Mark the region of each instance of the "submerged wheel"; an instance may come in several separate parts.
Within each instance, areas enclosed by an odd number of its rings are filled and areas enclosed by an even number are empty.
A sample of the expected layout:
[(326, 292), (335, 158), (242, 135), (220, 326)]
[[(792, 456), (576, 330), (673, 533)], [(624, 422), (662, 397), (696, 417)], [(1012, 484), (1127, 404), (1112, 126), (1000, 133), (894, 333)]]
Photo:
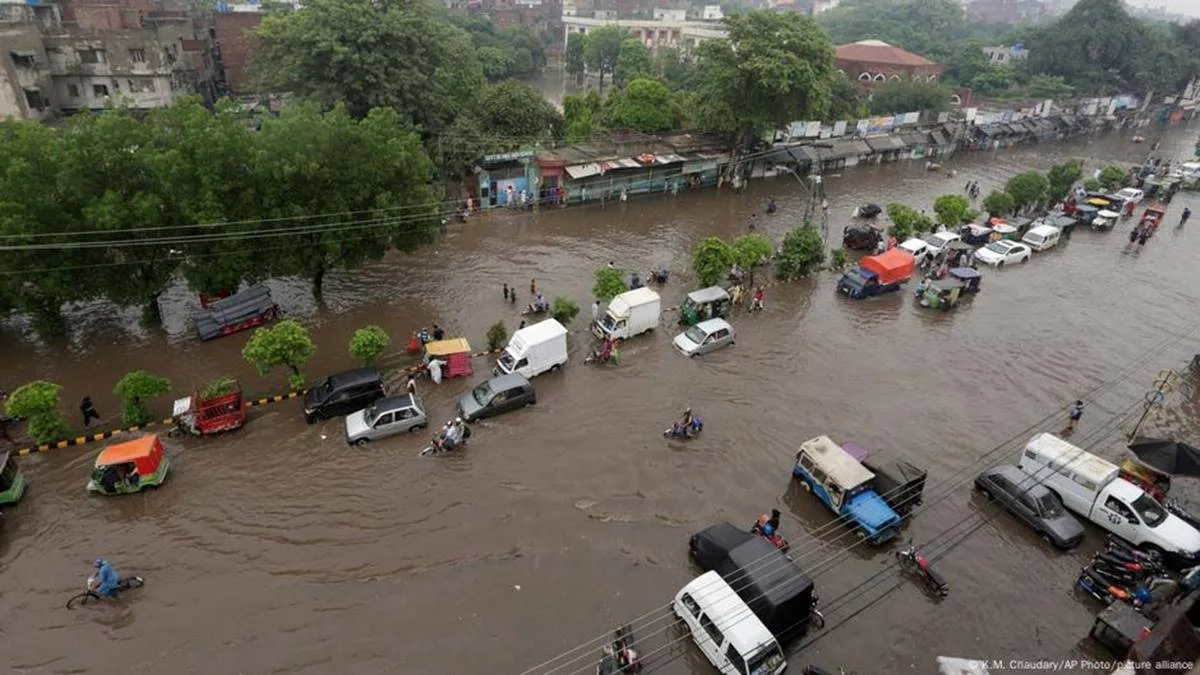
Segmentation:
[(821, 630), (825, 627), (826, 623), (825, 617), (823, 615), (818, 609), (810, 609), (810, 626), (817, 630)]
[(369, 439), (361, 438), (354, 442), (354, 445), (361, 448), (366, 446)]
[(118, 585), (122, 590), (127, 590), (133, 588), (139, 588), (145, 585), (144, 579), (138, 576), (126, 578), (121, 580)]
[(811, 486), (807, 481), (802, 479), (801, 482), (802, 487), (805, 492), (809, 492), (813, 491)]
[(99, 599), (99, 596), (89, 591), (72, 596), (66, 603), (66, 609), (71, 609), (86, 604), (93, 599)]
[(419, 430), (425, 429), (427, 425), (425, 424), (418, 424), (411, 427), (408, 432), (413, 433)]

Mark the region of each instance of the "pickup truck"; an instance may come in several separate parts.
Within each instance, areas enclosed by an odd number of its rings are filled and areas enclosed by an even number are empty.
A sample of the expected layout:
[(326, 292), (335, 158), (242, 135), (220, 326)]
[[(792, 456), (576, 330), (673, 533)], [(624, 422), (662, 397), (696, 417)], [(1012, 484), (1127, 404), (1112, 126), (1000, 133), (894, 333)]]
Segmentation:
[(793, 477), (799, 480), (806, 491), (811, 492), (834, 513), (855, 526), (862, 536), (872, 544), (881, 544), (893, 538), (899, 533), (901, 518), (875, 489), (876, 476), (857, 459), (827, 436), (819, 436), (802, 444), (796, 455)]
[(1120, 477), (1120, 468), (1115, 464), (1081, 449), (1049, 433), (1041, 433), (1033, 437), (1022, 451), (1018, 466), (1029, 478), (1031, 483), (1038, 482), (1054, 492), (1068, 509), (1133, 544), (1164, 553), (1168, 561), (1180, 566), (1194, 563), (1200, 556), (1200, 531), (1166, 509), (1142, 488)]

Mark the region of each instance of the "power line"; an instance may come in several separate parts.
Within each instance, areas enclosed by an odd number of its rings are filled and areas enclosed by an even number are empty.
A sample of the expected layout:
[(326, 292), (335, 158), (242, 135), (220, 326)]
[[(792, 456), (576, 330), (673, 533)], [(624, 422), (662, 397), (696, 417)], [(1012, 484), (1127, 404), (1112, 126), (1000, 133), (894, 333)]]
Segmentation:
[[(1130, 364), (1115, 377), (1098, 385), (1080, 397), (1090, 401), (1127, 380), (1148, 361), (1156, 356), (1167, 347), (1181, 342), (1198, 329), (1200, 325), (1195, 325), (1187, 332), (1177, 335), (1167, 335), (1159, 345), (1152, 348)], [(1056, 412), (1047, 416), (996, 446), (951, 476), (962, 472), (971, 466), (988, 461), (991, 456), (1006, 449), (1011, 443), (1062, 413)], [(527, 675), (582, 650), (591, 648), (609, 639), (607, 633), (525, 671), (523, 675)], [(911, 519), (918, 512), (924, 512), (954, 494), (954, 487), (966, 481), (959, 481), (940, 496), (925, 504), (922, 508), (912, 510), (907, 519)], [(666, 610), (665, 616), (660, 616), (642, 626), (643, 631), (649, 625), (657, 624), (672, 613), (672, 606), (669, 604), (651, 611), (634, 620), (634, 623), (644, 620), (648, 617)], [(810, 533), (813, 537), (820, 533), (850, 523), (844, 515)], [(772, 557), (773, 553), (749, 563), (733, 572), (740, 574), (748, 573), (751, 568), (766, 559)], [(807, 554), (818, 553), (854, 532), (844, 532), (834, 540)], [(834, 562), (838, 556), (847, 553), (862, 541), (858, 541), (846, 547), (826, 560), (826, 563)], [(583, 658), (588, 658), (587, 654), (582, 654), (558, 666), (547, 672), (555, 672), (572, 664)], [(790, 560), (784, 564), (799, 563), (799, 561)], [(812, 576), (818, 576), (820, 571)], [(822, 567), (820, 563), (815, 567)]]

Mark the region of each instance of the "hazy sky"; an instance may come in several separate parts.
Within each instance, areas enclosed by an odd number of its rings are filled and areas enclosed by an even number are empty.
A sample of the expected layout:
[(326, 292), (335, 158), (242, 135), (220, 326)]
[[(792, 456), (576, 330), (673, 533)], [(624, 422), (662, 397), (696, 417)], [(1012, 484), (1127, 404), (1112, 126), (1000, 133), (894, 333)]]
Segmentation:
[(1127, 0), (1131, 5), (1152, 8), (1164, 7), (1167, 11), (1194, 17), (1200, 18), (1200, 0)]

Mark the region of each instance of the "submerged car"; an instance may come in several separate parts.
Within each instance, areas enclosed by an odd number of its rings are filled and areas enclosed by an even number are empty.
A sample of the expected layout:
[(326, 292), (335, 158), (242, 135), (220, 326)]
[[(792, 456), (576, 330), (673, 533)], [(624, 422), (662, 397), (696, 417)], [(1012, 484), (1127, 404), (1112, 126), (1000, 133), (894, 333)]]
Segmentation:
[(700, 322), (674, 338), (673, 343), (676, 349), (685, 356), (692, 357), (708, 353), (735, 343), (736, 336), (733, 328), (726, 320), (717, 318)]
[(934, 256), (943, 252), (952, 242), (962, 240), (961, 235), (954, 232), (943, 231), (928, 235), (924, 238)]
[(1025, 244), (1007, 240), (999, 240), (991, 243), (977, 250), (974, 255), (975, 259), (982, 263), (998, 267), (1006, 264), (1023, 263), (1028, 261), (1032, 254), (1032, 249)]
[(481, 383), (460, 397), (458, 403), (459, 416), (469, 422), (497, 415), (527, 406), (536, 404), (536, 395), (532, 385), (528, 379), (518, 373), (512, 373), (495, 376)]
[(982, 472), (975, 480), (975, 488), (989, 499), (997, 501), (1007, 510), (1023, 521), (1041, 536), (1061, 550), (1067, 550), (1079, 545), (1084, 535), (1084, 527), (1076, 518), (1066, 511), (1062, 501), (1049, 489), (1013, 465), (1002, 465)]
[(364, 445), (369, 441), (378, 440), (401, 433), (414, 431), (425, 428), (427, 424), (426, 412), (419, 398), (412, 394), (385, 397), (377, 400), (362, 410), (348, 414), (344, 419), (347, 444)]
[(935, 254), (926, 240), (914, 237), (901, 242), (898, 246), (912, 255), (917, 265), (922, 265), (928, 259), (932, 259)]

